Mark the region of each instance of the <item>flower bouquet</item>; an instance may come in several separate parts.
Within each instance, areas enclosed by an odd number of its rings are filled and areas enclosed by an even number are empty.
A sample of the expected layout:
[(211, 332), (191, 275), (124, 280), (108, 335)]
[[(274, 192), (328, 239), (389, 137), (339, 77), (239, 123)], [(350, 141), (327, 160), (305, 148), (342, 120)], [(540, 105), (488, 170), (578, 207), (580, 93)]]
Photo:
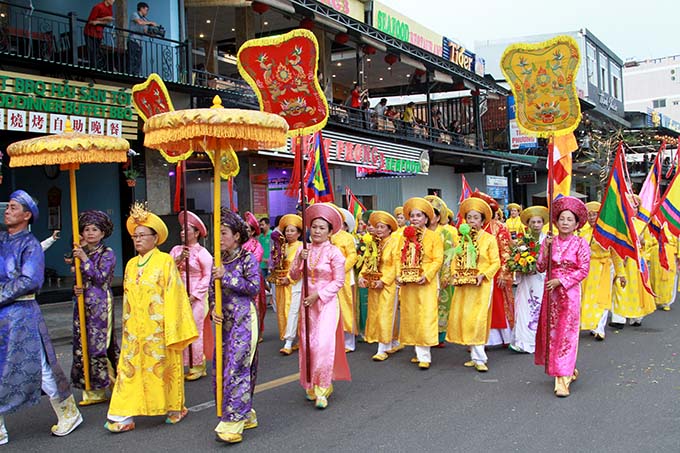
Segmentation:
[(530, 235), (518, 233), (516, 240), (510, 250), (510, 257), (507, 262), (507, 266), (510, 271), (527, 274), (531, 274), (536, 272), (537, 259), (540, 248), (540, 243)]
[(401, 265), (400, 281), (406, 283), (420, 281), (422, 274), (422, 239), (423, 233), (421, 229), (412, 226), (408, 226), (403, 230), (404, 244), (401, 253)]

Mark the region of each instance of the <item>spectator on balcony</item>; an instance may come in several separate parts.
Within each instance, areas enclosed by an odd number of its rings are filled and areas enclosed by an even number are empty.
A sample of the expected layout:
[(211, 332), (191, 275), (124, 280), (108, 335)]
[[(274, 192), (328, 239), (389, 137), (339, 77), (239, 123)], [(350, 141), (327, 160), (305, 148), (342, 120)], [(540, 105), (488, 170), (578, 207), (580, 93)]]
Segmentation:
[(113, 12), (113, 5), (116, 0), (105, 0), (95, 5), (91, 10), (84, 32), (88, 61), (90, 68), (104, 69), (104, 63), (101, 48), (102, 42), (104, 35), (104, 26), (114, 21)]
[(404, 123), (406, 132), (409, 136), (413, 135), (413, 125), (415, 121), (414, 106), (414, 102), (409, 102), (406, 106), (404, 110), (402, 119)]
[(144, 40), (144, 35), (147, 34), (148, 26), (157, 26), (156, 23), (147, 19), (147, 15), (149, 11), (149, 4), (140, 1), (137, 5), (137, 11), (130, 16), (129, 30), (135, 33), (130, 33), (128, 39), (128, 49), (130, 70), (130, 74), (135, 75), (140, 75), (143, 49), (142, 44)]

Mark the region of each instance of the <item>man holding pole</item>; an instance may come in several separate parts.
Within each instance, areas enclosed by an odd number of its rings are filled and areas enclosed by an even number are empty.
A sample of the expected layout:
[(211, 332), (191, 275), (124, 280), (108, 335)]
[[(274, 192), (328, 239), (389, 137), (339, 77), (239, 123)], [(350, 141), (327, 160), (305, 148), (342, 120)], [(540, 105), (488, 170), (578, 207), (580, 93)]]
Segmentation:
[(4, 221), (7, 227), (7, 232), (0, 232), (0, 445), (9, 442), (3, 417), (24, 407), (37, 404), (41, 396), (41, 389), (47, 394), (58, 419), (58, 424), (51, 427), (52, 435), (66, 436), (82, 423), (83, 419), (77, 408), (67, 379), (56, 359), (56, 355), (47, 331), (46, 325), (34, 295), (42, 287), (44, 275), (44, 256), (39, 242), (28, 230), (28, 225), (38, 218), (38, 208), (36, 203), (24, 190), (17, 190), (10, 195), (10, 200), (4, 214)]

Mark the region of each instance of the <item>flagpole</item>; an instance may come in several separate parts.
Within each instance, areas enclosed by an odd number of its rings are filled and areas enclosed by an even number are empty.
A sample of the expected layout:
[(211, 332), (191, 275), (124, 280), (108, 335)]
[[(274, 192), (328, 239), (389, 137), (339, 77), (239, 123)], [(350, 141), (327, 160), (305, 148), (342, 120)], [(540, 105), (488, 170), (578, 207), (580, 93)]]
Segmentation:
[[(548, 197), (549, 219), (549, 233), (552, 237), (547, 249), (548, 255), (546, 284), (552, 277), (552, 240), (554, 240), (553, 231), (553, 212), (554, 182), (554, 159), (555, 149), (554, 134), (552, 134), (549, 140), (548, 165)], [(545, 338), (545, 363), (548, 364), (550, 355), (550, 337), (551, 301), (551, 294), (546, 289), (546, 328), (544, 332)]]
[[(303, 228), (302, 250), (307, 250), (306, 231), (305, 232), (306, 222), (306, 217), (305, 212), (306, 208), (304, 184), (304, 149), (303, 145), (304, 141), (300, 131), (294, 138), (297, 151), (300, 159), (299, 172), (299, 184), (301, 208), (301, 216)], [(305, 335), (304, 339), (305, 345), (305, 358), (306, 374), (305, 378), (307, 383), (311, 385), (311, 367), (310, 334), (309, 330), (310, 326), (309, 307), (304, 307), (304, 315)], [(302, 301), (309, 295), (308, 280), (308, 273), (307, 260), (303, 260), (302, 279)]]
[[(184, 227), (184, 236), (183, 245), (186, 249), (188, 251), (187, 237), (188, 231), (188, 218), (187, 193), (186, 160), (182, 160), (180, 164), (182, 175), (182, 184), (184, 216), (183, 229)], [(190, 266), (190, 258), (188, 252), (185, 260), (185, 279), (186, 291), (191, 304)], [(188, 344), (189, 374), (193, 363), (193, 357), (192, 344)]]

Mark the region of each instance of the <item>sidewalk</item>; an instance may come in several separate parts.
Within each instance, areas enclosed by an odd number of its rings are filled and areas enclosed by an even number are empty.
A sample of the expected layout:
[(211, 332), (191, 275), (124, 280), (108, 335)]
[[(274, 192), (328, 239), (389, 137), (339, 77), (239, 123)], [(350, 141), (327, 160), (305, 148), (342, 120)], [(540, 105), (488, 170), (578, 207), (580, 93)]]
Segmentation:
[[(39, 305), (47, 326), (52, 341), (56, 344), (65, 344), (71, 342), (73, 334), (73, 326), (74, 306), (72, 301), (60, 302)], [(121, 330), (122, 309), (122, 296), (116, 296), (113, 300), (115, 328), (117, 333)]]

